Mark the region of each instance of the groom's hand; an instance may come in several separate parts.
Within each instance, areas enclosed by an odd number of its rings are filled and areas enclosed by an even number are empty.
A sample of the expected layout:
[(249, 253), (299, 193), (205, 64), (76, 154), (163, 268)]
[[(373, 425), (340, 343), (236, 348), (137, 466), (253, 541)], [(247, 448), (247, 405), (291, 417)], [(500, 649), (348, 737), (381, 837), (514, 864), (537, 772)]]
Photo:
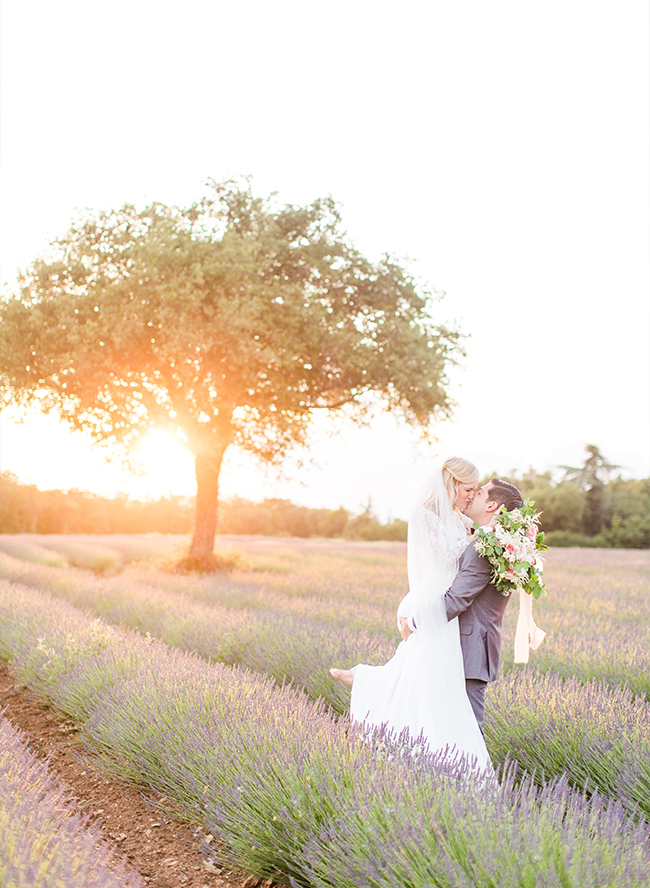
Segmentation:
[(413, 634), (411, 629), (408, 625), (406, 618), (402, 617), (399, 620), (399, 627), (400, 635), (405, 642), (411, 634)]

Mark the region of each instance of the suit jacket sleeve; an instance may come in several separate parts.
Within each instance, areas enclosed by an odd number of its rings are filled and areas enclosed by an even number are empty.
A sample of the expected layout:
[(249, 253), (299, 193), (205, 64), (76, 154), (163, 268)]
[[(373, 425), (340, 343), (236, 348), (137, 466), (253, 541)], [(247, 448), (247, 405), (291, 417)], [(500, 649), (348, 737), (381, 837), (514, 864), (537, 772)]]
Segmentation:
[(470, 544), (462, 556), (459, 570), (450, 588), (445, 594), (445, 604), (448, 620), (451, 620), (467, 610), (474, 600), (485, 588), (489, 584), (491, 577), (491, 571), (489, 562), (477, 554), (473, 544)]

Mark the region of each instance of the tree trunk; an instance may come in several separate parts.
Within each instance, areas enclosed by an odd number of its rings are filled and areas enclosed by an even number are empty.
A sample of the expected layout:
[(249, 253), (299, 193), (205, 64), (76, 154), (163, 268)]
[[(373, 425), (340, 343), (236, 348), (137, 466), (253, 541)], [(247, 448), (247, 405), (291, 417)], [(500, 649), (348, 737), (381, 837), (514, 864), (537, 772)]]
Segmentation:
[(200, 452), (195, 455), (195, 471), (197, 482), (195, 521), (192, 540), (189, 553), (190, 558), (208, 560), (212, 558), (217, 527), (219, 484), (219, 475), (226, 446), (216, 447), (211, 453)]
[(586, 496), (586, 506), (583, 521), (584, 530), (586, 534), (592, 536), (600, 532), (603, 528), (605, 521), (604, 498), (604, 485), (597, 479), (587, 491)]

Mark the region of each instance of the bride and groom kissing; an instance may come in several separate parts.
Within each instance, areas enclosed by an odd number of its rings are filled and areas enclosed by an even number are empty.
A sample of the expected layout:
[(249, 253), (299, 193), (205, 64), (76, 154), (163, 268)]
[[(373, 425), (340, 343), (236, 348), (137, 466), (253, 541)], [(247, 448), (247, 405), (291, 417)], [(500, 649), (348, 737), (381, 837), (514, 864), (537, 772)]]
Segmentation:
[(476, 551), (471, 538), (473, 525), (493, 526), (498, 512), (520, 508), (524, 502), (517, 487), (496, 478), (477, 489), (479, 470), (468, 460), (453, 456), (436, 469), (422, 490), (409, 523), (407, 551), (409, 592), (399, 605), (397, 619), (403, 641), (387, 664), (376, 666), (359, 664), (351, 669), (330, 669), (331, 676), (351, 686), (351, 719), (370, 729), (385, 728), (394, 738), (407, 730), (410, 738), (422, 742), (431, 752), (448, 751), (467, 756), (480, 771), (491, 768), (483, 737), (484, 700), (486, 685), (497, 677), (501, 645), (501, 623), (510, 596), (495, 589), (490, 562)]

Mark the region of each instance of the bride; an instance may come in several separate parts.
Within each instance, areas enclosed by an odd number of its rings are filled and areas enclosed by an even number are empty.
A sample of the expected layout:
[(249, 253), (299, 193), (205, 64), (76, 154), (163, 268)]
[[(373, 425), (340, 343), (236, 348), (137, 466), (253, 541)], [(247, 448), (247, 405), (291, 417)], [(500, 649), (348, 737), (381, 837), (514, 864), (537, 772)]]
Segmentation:
[(410, 590), (398, 608), (398, 627), (406, 620), (418, 629), (399, 644), (393, 657), (383, 666), (358, 665), (349, 670), (330, 669), (332, 677), (352, 686), (350, 718), (370, 728), (384, 726), (396, 738), (405, 728), (413, 740), (420, 737), (431, 752), (448, 750), (474, 759), (479, 772), (491, 766), (483, 738), (467, 696), (457, 617), (447, 622), (444, 595), (458, 571), (458, 559), (469, 543), (472, 522), (460, 512), (471, 503), (479, 477), (477, 468), (467, 460), (452, 456), (436, 471), (419, 498), (408, 526), (408, 575)]

